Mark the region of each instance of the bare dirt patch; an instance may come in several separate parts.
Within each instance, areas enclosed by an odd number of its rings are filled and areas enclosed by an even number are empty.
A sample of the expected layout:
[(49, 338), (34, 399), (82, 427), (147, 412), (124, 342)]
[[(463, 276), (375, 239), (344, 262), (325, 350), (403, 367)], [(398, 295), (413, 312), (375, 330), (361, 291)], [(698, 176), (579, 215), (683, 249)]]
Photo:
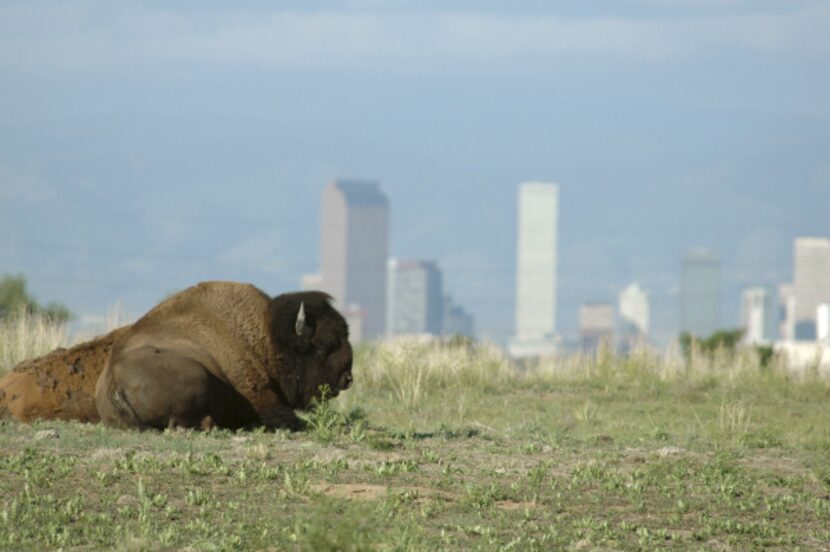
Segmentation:
[(382, 498), (387, 495), (389, 488), (383, 485), (361, 484), (337, 484), (321, 483), (310, 486), (314, 491), (326, 496), (337, 498), (356, 500), (377, 500)]
[(499, 509), (507, 511), (517, 511), (530, 510), (536, 508), (537, 504), (532, 502), (520, 501), (504, 500), (506, 501), (497, 501), (496, 505)]
[[(379, 500), (390, 494), (411, 493), (416, 503), (428, 499), (438, 499), (450, 501), (457, 498), (450, 493), (436, 489), (421, 486), (391, 487), (383, 485), (363, 484), (335, 484), (324, 482), (311, 485), (312, 490), (322, 495), (337, 498), (357, 500)], [(508, 505), (503, 509), (520, 509)], [(514, 503), (521, 504), (523, 509), (525, 503)], [(505, 501), (506, 505), (511, 501)]]

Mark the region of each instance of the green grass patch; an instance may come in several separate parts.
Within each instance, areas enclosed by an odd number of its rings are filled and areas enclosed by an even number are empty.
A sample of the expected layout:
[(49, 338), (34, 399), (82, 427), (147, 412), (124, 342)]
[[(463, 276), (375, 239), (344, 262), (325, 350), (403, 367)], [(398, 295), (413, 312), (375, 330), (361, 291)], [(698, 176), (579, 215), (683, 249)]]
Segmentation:
[(783, 549), (824, 550), (830, 540), (830, 385), (817, 378), (800, 380), (750, 357), (708, 359), (703, 365), (649, 356), (552, 359), (519, 369), (490, 347), (392, 344), (358, 350), (354, 388), (306, 413), (306, 432), (132, 432), (76, 423), (44, 422), (28, 425), (0, 421), (0, 549), (242, 550), (396, 550)]

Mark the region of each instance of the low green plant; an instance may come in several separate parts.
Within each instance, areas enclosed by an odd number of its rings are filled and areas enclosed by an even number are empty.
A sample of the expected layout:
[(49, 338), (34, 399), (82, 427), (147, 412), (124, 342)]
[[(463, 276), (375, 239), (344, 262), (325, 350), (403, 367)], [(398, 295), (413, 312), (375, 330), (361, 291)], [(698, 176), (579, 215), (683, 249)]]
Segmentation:
[(320, 398), (313, 399), (311, 409), (307, 412), (301, 413), (300, 416), (306, 425), (306, 429), (313, 438), (318, 441), (323, 443), (327, 443), (332, 441), (342, 433), (345, 422), (344, 416), (336, 409), (331, 400), (331, 391), (328, 385), (320, 385)]

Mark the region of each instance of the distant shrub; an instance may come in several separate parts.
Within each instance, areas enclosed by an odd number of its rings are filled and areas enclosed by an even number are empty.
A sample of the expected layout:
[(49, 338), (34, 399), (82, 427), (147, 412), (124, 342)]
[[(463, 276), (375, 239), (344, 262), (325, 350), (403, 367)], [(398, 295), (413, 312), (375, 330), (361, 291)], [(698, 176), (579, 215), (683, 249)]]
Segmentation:
[(712, 360), (718, 355), (730, 357), (736, 355), (740, 350), (753, 352), (757, 357), (759, 368), (767, 368), (775, 364), (778, 360), (778, 356), (771, 345), (763, 345), (741, 346), (741, 340), (745, 333), (743, 329), (734, 329), (732, 330), (719, 330), (708, 337), (702, 339), (687, 332), (682, 333), (679, 337), (679, 342), (683, 355), (687, 362), (691, 362), (696, 355)]
[(19, 316), (29, 316), (36, 315), (55, 322), (65, 322), (72, 318), (72, 314), (66, 306), (55, 302), (51, 302), (44, 306), (40, 305), (36, 299), (28, 293), (26, 288), (27, 284), (25, 277), (21, 276), (7, 276), (0, 278), (0, 318), (11, 318)]
[(701, 338), (686, 332), (681, 333), (679, 340), (681, 348), (685, 357), (689, 359), (695, 350), (707, 355), (712, 355), (720, 351), (730, 353), (734, 353), (744, 333), (744, 329), (735, 329), (731, 330), (720, 330), (705, 338)]

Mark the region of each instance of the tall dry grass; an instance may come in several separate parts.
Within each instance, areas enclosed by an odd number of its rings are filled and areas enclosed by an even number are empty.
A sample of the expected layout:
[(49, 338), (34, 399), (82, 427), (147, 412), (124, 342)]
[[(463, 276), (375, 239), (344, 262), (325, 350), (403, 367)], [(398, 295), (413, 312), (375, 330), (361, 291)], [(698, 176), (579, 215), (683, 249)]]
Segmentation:
[(408, 406), (421, 402), (431, 394), (454, 387), (481, 388), (496, 387), (517, 374), (501, 349), (493, 345), (483, 344), (475, 346), (465, 345), (452, 345), (439, 342), (425, 342), (409, 338), (397, 338), (392, 340), (359, 346), (356, 351), (355, 368), (360, 384), (368, 389), (391, 394), (396, 400)]
[(0, 377), (21, 361), (45, 354), (58, 347), (67, 345), (70, 338), (68, 328), (66, 324), (57, 323), (41, 316), (31, 315), (17, 315), (0, 320)]
[(68, 323), (59, 323), (42, 316), (29, 314), (22, 311), (9, 317), (0, 319), (0, 377), (22, 361), (46, 354), (59, 347), (68, 347), (106, 333), (133, 321), (133, 317), (123, 311), (119, 303), (108, 309), (106, 314), (92, 323), (91, 322), (73, 330)]
[(355, 375), (357, 387), (368, 393), (381, 393), (407, 405), (412, 405), (455, 387), (480, 390), (501, 389), (505, 386), (554, 387), (559, 384), (584, 382), (607, 386), (617, 384), (633, 387), (664, 385), (702, 386), (711, 381), (726, 389), (752, 384), (779, 385), (800, 381), (805, 378), (789, 370), (783, 358), (776, 358), (764, 367), (755, 349), (741, 349), (733, 353), (722, 351), (710, 356), (694, 352), (688, 360), (677, 350), (660, 351), (643, 347), (625, 355), (619, 355), (604, 347), (591, 354), (574, 354), (546, 357), (518, 363), (508, 358), (500, 348), (491, 344), (453, 345), (442, 342), (425, 342), (417, 339), (397, 338), (390, 340), (361, 345), (356, 348)]

